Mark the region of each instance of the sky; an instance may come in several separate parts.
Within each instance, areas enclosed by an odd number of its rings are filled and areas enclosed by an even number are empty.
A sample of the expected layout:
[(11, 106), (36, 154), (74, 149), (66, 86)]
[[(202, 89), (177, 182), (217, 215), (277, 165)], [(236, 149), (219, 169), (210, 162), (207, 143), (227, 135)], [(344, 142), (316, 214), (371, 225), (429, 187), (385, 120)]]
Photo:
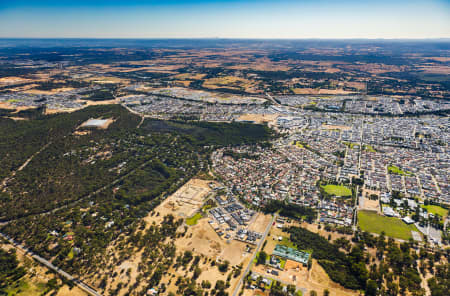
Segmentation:
[(337, 39), (354, 38), (383, 38), (388, 39), (405, 38), (412, 39), (435, 38), (450, 38), (450, 0), (267, 0), (198, 0), (194, 1), (180, 0), (80, 0), (76, 1), (58, 0), (0, 0), (0, 38), (234, 38), (290, 38), (294, 39), (309, 38)]

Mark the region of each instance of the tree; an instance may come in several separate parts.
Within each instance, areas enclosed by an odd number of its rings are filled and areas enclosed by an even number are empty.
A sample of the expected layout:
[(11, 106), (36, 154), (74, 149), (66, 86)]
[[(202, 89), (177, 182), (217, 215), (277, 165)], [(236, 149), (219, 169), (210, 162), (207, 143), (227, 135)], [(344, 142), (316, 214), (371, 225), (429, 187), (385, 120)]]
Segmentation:
[(296, 286), (291, 284), (287, 286), (287, 291), (292, 294), (294, 294), (296, 290)]
[(229, 261), (226, 260), (218, 266), (219, 271), (223, 273), (227, 271), (229, 266)]
[(258, 256), (257, 261), (257, 265), (264, 264), (266, 263), (267, 255), (268, 254), (263, 251), (261, 251)]
[(201, 287), (205, 289), (210, 289), (211, 287), (211, 283), (207, 280), (203, 280), (201, 284)]
[(399, 288), (397, 283), (390, 281), (388, 282), (387, 283), (387, 292), (389, 296), (397, 296), (399, 291)]
[(196, 279), (199, 277), (202, 271), (197, 265), (194, 269), (193, 278)]
[(216, 282), (215, 289), (217, 290), (221, 290), (225, 289), (225, 282), (222, 280), (217, 280)]
[(377, 283), (373, 280), (369, 279), (367, 282), (365, 293), (366, 296), (376, 296), (377, 294)]

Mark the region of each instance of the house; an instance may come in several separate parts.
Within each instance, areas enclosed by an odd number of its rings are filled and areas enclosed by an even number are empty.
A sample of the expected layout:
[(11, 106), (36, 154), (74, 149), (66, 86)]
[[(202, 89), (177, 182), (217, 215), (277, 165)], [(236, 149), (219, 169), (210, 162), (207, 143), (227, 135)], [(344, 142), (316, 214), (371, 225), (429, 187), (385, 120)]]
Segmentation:
[(386, 206), (387, 207), (383, 207), (383, 214), (386, 216), (390, 217), (394, 217), (395, 215), (395, 214), (394, 210), (390, 207)]
[(269, 285), (270, 286), (272, 282), (273, 281), (267, 278), (263, 278), (262, 281), (265, 285)]
[(405, 217), (401, 219), (403, 220), (403, 222), (407, 223), (405, 224), (410, 224), (414, 223), (414, 220), (409, 217)]

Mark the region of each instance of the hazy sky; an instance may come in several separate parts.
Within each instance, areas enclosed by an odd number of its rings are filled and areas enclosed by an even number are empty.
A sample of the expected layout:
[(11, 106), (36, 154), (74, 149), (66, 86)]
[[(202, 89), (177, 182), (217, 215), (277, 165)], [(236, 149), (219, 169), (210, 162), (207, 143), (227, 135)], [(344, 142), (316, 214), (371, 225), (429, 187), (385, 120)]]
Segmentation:
[(188, 1), (176, 0), (157, 1), (151, 0), (80, 0), (76, 1), (54, 0), (27, 1), (23, 0), (0, 0), (0, 37), (90, 37), (113, 38), (197, 38), (212, 37), (235, 38), (450, 38), (450, 0), (317, 0), (243, 0)]

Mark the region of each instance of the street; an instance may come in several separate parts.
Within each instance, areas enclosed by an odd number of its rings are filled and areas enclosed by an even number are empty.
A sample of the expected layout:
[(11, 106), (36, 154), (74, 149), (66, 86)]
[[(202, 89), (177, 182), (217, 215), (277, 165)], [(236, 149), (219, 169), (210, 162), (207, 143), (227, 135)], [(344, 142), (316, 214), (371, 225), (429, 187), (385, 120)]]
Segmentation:
[(237, 295), (245, 277), (246, 277), (252, 265), (257, 253), (260, 251), (261, 247), (267, 236), (277, 216), (276, 212), (273, 216), (271, 221), (267, 227), (262, 237), (259, 242), (251, 259), (248, 264), (239, 281), (233, 293), (233, 296)]

